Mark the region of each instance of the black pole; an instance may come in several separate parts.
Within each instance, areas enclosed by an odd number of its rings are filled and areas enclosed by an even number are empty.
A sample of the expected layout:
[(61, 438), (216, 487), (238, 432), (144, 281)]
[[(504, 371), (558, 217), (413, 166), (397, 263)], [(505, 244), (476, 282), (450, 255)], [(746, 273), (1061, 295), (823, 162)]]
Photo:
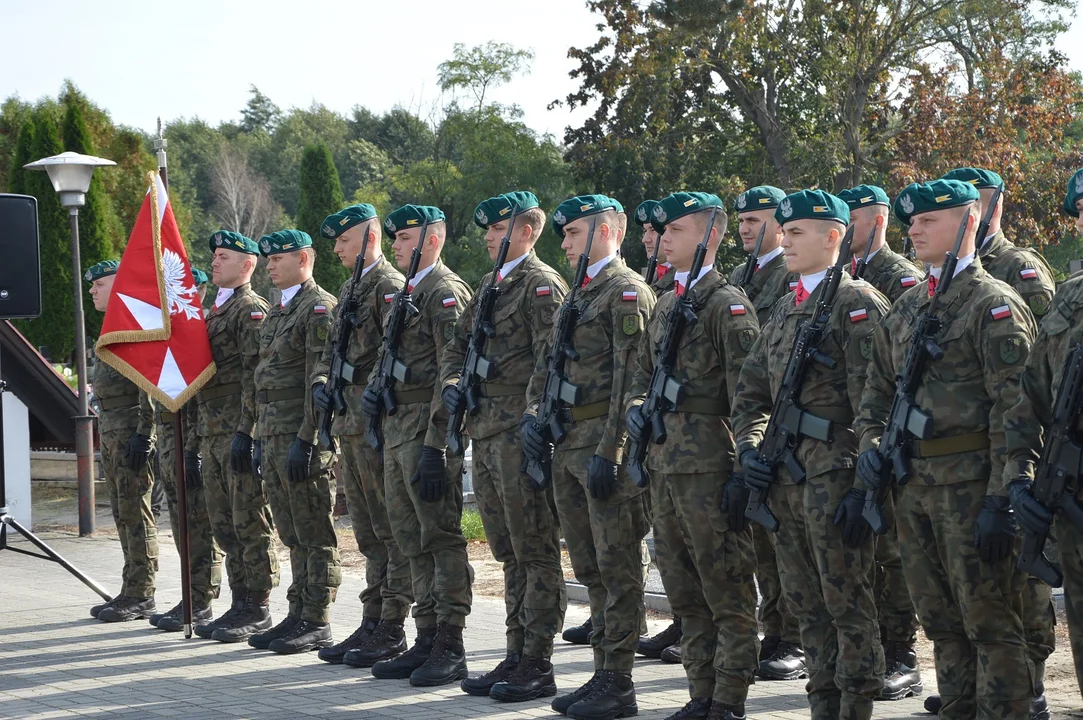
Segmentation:
[(86, 345), (81, 264), (78, 219), (78, 207), (70, 207), (69, 211), (74, 284), (74, 302), (76, 353), (76, 373), (79, 383), (78, 394), (79, 414), (75, 418), (75, 437), (77, 465), (79, 518), (79, 534), (84, 537), (95, 532), (95, 477), (93, 435), (93, 418), (89, 411), (87, 380)]

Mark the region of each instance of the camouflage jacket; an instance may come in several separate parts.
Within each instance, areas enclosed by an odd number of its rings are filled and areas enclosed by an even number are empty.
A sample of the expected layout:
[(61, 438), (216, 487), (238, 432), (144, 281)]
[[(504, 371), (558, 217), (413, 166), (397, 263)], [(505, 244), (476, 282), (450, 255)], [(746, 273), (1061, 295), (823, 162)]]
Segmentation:
[[(347, 362), (357, 370), (356, 381), (345, 386), (343, 394), (348, 408), (346, 414), (336, 414), (332, 427), (332, 434), (336, 436), (362, 434), (365, 429), (365, 420), (360, 408), (360, 400), (365, 388), (365, 383), (375, 364), (382, 341), (382, 330), (393, 296), (405, 285), (405, 278), (382, 256), (375, 266), (359, 279), (355, 295), (358, 302), (356, 317), (357, 326), (350, 341), (347, 352)], [(334, 345), (338, 332), (339, 317), (336, 311), (321, 358), (317, 364), (311, 381), (313, 385), (325, 383), (328, 378), (334, 353)], [(338, 304), (344, 304), (351, 282), (349, 278), (340, 288)]]
[(101, 408), (99, 416), (99, 432), (103, 434), (124, 431), (153, 437), (155, 433), (155, 404), (146, 393), (141, 390), (117, 370), (103, 361), (100, 357), (95, 356), (94, 361), (88, 372), (94, 394)]
[[(534, 369), (537, 357), (544, 355), (544, 347), (551, 334), (555, 311), (567, 293), (567, 284), (556, 271), (541, 261), (533, 251), (499, 283), (499, 295), (493, 313), (494, 336), (487, 339), (484, 355), (492, 364), (492, 374), (489, 381), (481, 383), (480, 407), (477, 415), (466, 415), (466, 427), (471, 438), (484, 439), (504, 430), (517, 427), (526, 405), (526, 383)], [(477, 308), (478, 295), (471, 299), (457, 322), (454, 337), (446, 346), (442, 360), (441, 389), (458, 381), (466, 357)]]
[[(456, 322), (472, 295), (471, 288), (439, 259), (433, 268), (415, 287), (411, 296), (420, 313), (406, 319), (399, 349), (399, 358), (410, 370), (410, 382), (396, 382), (394, 389), (399, 406), (394, 416), (385, 416), (382, 421), (385, 448), (393, 448), (412, 440), (420, 434), (424, 434), (424, 444), (436, 448), (446, 448), (447, 413), (441, 398), (440, 373), (447, 344), (454, 338)], [(375, 380), (383, 354), (382, 344), (368, 381)]]
[(1047, 312), (1056, 290), (1054, 274), (1046, 259), (1037, 250), (1016, 246), (1006, 239), (1005, 234), (1001, 231), (995, 235), (979, 250), (978, 254), (985, 269), (992, 277), (1008, 284), (1019, 294), (1036, 318), (1040, 320)]
[[(584, 412), (592, 417), (566, 424), (568, 435), (562, 447), (573, 449), (596, 446), (595, 454), (620, 464), (626, 437), (624, 400), (635, 370), (636, 354), (643, 341), (643, 332), (655, 303), (654, 294), (641, 278), (617, 256), (576, 295), (580, 313), (573, 337), (573, 345), (580, 355), (579, 360), (567, 363), (567, 380), (581, 389), (581, 402), (573, 412)], [(546, 358), (554, 338), (549, 336), (528, 385), (528, 413), (536, 414), (544, 390), (546, 375)]]
[[(668, 438), (664, 445), (649, 444), (649, 464), (652, 469), (668, 474), (718, 472), (728, 475), (732, 469), (735, 446), (729, 419), (733, 395), (744, 360), (760, 332), (756, 316), (746, 295), (721, 277), (717, 270), (712, 269), (692, 287), (692, 297), (698, 322), (686, 330), (680, 342), (676, 360), (673, 366), (673, 377), (685, 387), (685, 399), (675, 412), (664, 415)], [(628, 394), (628, 403), (638, 404), (645, 398), (655, 365), (655, 353), (665, 334), (668, 318), (677, 301), (673, 293), (667, 293), (658, 300), (648, 326), (647, 343), (638, 354), (635, 373)]]
[(257, 437), (294, 433), (305, 442), (315, 443), (315, 421), (310, 390), (310, 379), (328, 337), (336, 299), (310, 279), (305, 281), (285, 309), (279, 305), (271, 308), (260, 329), (259, 361), (255, 371), (255, 384), (258, 412)]
[(197, 396), (194, 404), (198, 407), (197, 435), (201, 437), (239, 432), (254, 437), (257, 411), (255, 370), (259, 362), (260, 342), (260, 327), (268, 312), (268, 302), (255, 293), (249, 283), (237, 288), (221, 307), (213, 307), (207, 315), (207, 330), (217, 371)]
[[(894, 252), (886, 243), (869, 260), (863, 274), (863, 279), (874, 287), (892, 303), (896, 301), (910, 288), (915, 286), (925, 278), (925, 272), (904, 256)], [(851, 274), (854, 263), (851, 263)]]
[(660, 298), (664, 293), (673, 289), (675, 281), (676, 272), (671, 266), (659, 264), (656, 271), (656, 276), (650, 286), (656, 297)]
[[(890, 307), (886, 298), (866, 282), (853, 280), (845, 273), (841, 279), (829, 326), (819, 347), (820, 352), (836, 360), (837, 366), (833, 369), (811, 362), (803, 380), (799, 402), (803, 411), (833, 421), (833, 440), (828, 443), (805, 437), (800, 440), (796, 456), (810, 478), (835, 470), (854, 467), (857, 453), (857, 438), (850, 425), (857, 411), (866, 379), (866, 370), (874, 328)], [(759, 447), (790, 357), (794, 338), (799, 327), (811, 320), (826, 280), (800, 306), (796, 306), (794, 293), (789, 293), (776, 303), (742, 369), (735, 394), (733, 420), (739, 454), (745, 449)], [(792, 483), (788, 471), (781, 465), (778, 471), (779, 482)]]
[[(743, 290), (752, 302), (758, 318), (763, 321), (770, 317), (772, 308), (779, 299), (796, 288), (798, 276), (787, 270), (784, 254), (779, 254), (754, 273), (751, 282)], [(745, 268), (742, 262), (730, 273), (729, 284), (740, 288), (740, 280)]]
[[(939, 362), (930, 362), (915, 396), (915, 402), (933, 416), (932, 440), (950, 439), (935, 446), (918, 444), (913, 450), (911, 482), (929, 485), (944, 485), (978, 480), (989, 481), (989, 494), (1003, 494), (1001, 478), (1006, 457), (1004, 414), (1020, 400), (1020, 376), (1035, 333), (1034, 319), (1016, 292), (984, 271), (978, 257), (972, 265), (959, 272), (940, 304), (943, 328), (935, 337), (945, 355)], [(916, 320), (930, 304), (926, 280), (901, 296), (873, 334), (867, 384), (855, 423), (862, 451), (877, 445), (894, 397), (897, 373), (901, 372)], [(988, 447), (952, 452), (951, 445), (965, 446), (986, 435)]]

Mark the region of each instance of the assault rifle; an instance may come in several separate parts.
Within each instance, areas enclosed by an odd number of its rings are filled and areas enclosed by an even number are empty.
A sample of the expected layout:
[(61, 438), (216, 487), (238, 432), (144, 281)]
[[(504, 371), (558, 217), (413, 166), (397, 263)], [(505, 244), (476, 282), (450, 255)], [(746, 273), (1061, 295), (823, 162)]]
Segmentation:
[[(699, 277), (707, 250), (708, 243), (718, 209), (713, 207), (708, 218), (706, 233), (701, 243), (697, 245), (688, 277), (689, 287), (676, 301), (668, 316), (664, 335), (655, 350), (654, 365), (648, 390), (641, 411), (651, 435), (651, 442), (660, 445), (666, 443), (667, 435), (663, 417), (663, 413), (675, 411), (683, 398), (686, 389), (674, 377), (674, 370), (681, 341), (685, 331), (698, 322), (690, 286), (693, 280)], [(647, 444), (631, 437), (629, 441), (627, 472), (640, 488), (650, 485), (650, 476), (644, 464), (647, 453)]]
[[(785, 465), (795, 483), (804, 482), (806, 474), (796, 455), (796, 450), (803, 436), (826, 442), (832, 441), (833, 422), (802, 410), (800, 404), (800, 397), (806, 374), (813, 362), (831, 370), (837, 367), (837, 360), (820, 352), (819, 345), (829, 325), (845, 262), (850, 255), (853, 233), (852, 225), (844, 235), (836, 263), (828, 270), (812, 317), (797, 330), (789, 358), (762, 441), (758, 449), (761, 462), (774, 468)], [(745, 515), (771, 532), (777, 532), (780, 522), (766, 504), (767, 492), (751, 487)]]
[(373, 449), (380, 450), (383, 446), (383, 439), (380, 427), (382, 415), (393, 416), (397, 411), (398, 406), (395, 398), (394, 387), (396, 382), (409, 382), (410, 368), (398, 358), (400, 344), (407, 317), (415, 317), (421, 313), (412, 300), (409, 282), (417, 273), (429, 223), (426, 219), (422, 224), (418, 242), (413, 251), (407, 275), (407, 283), (395, 294), (384, 330), (382, 346), (382, 355), (378, 372), (373, 382), (374, 388), (381, 404), (380, 411), (367, 417), (366, 439)]
[(657, 234), (655, 247), (645, 269), (644, 278), (647, 285), (652, 285), (655, 279), (657, 270), (659, 250), (661, 243), (661, 234)]
[(739, 285), (743, 289), (747, 288), (751, 282), (757, 269), (757, 265), (765, 235), (766, 225), (765, 221), (761, 226), (754, 249), (748, 256), (745, 263)]
[[(547, 372), (542, 398), (534, 427), (541, 435), (554, 444), (561, 444), (568, 435), (560, 420), (560, 412), (563, 408), (577, 405), (581, 399), (581, 388), (568, 382), (565, 371), (566, 361), (576, 362), (580, 356), (573, 345), (572, 340), (580, 312), (576, 304), (578, 293), (586, 278), (590, 252), (597, 222), (596, 214), (591, 220), (584, 251), (579, 257), (574, 281), (559, 310), (559, 314), (554, 333), (554, 341), (546, 360)], [(551, 482), (551, 458), (527, 458), (525, 470), (537, 488), (546, 488)]]
[[(1083, 530), (1083, 510), (1074, 497), (1079, 485), (1083, 461), (1083, 448), (1076, 438), (1076, 428), (1083, 406), (1083, 346), (1077, 343), (1066, 360), (1061, 384), (1053, 411), (1052, 421), (1046, 429), (1044, 446), (1040, 460), (1035, 469), (1034, 496), (1052, 515), (1061, 510), (1064, 518)], [(1018, 560), (1018, 568), (1054, 587), (1060, 587), (1063, 582), (1063, 572), (1042, 553), (1049, 533), (1039, 534), (1024, 530), (1022, 550)]]
[(360, 369), (347, 363), (347, 353), (352, 336), (356, 326), (358, 302), (355, 292), (363, 272), (365, 255), (369, 244), (368, 233), (366, 232), (360, 254), (356, 257), (353, 273), (345, 301), (337, 307), (337, 333), (334, 339), (332, 358), (328, 377), (324, 385), (325, 392), (331, 400), (331, 405), (319, 415), (318, 434), (319, 443), (332, 452), (336, 452), (336, 443), (331, 432), (335, 414), (347, 412), (347, 405), (343, 394), (345, 386), (357, 382), (360, 378)]
[(853, 275), (853, 279), (863, 279), (864, 274), (867, 267), (869, 256), (870, 256), (872, 243), (875, 237), (877, 226), (875, 222), (870, 232), (862, 259), (857, 260)]
[(479, 382), (489, 379), (495, 367), (483, 356), (487, 340), (495, 335), (493, 315), (500, 292), (497, 288), (497, 277), (506, 260), (518, 210), (518, 203), (513, 203), (506, 233), (501, 240), (493, 270), (487, 282), (478, 293), (478, 300), (465, 359), (456, 386), (463, 400), (456, 413), (449, 416), (446, 440), (448, 453), (461, 456), (465, 450), (462, 438), (462, 427), (465, 413), (476, 414), (479, 409)]

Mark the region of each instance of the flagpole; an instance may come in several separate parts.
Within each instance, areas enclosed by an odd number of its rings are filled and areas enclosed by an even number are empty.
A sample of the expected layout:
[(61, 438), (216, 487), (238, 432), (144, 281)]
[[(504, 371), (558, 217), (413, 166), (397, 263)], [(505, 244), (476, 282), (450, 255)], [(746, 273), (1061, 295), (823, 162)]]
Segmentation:
[[(181, 590), (182, 619), (185, 639), (191, 639), (193, 632), (191, 593), (190, 550), (188, 520), (189, 511), (184, 458), (185, 432), (184, 423), (184, 407), (173, 414), (174, 452), (174, 480), (176, 489), (180, 542)], [(154, 142), (158, 164), (159, 174), (163, 184), (168, 192), (168, 176), (166, 150), (168, 142), (163, 138), (161, 119), (157, 120), (157, 136)]]

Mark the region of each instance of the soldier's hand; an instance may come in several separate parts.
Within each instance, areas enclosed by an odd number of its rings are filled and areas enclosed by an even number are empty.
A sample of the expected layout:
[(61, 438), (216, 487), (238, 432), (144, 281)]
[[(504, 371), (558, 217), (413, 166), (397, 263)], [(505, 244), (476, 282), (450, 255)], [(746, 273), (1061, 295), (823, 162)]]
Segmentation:
[(196, 490), (203, 487), (203, 482), (201, 462), (201, 457), (199, 453), (192, 451), (184, 451), (185, 473), (185, 479), (186, 485), (189, 490)]
[(857, 465), (857, 475), (869, 489), (880, 490), (889, 482), (889, 474), (877, 449), (870, 448), (859, 455)]
[(841, 526), (843, 541), (848, 547), (857, 548), (865, 544), (871, 536), (872, 528), (862, 516), (865, 496), (865, 491), (853, 487), (847, 493), (837, 508), (834, 517), (835, 526)]
[(618, 469), (616, 464), (605, 458), (595, 454), (591, 459), (588, 465), (587, 487), (592, 497), (598, 500), (606, 500), (616, 491), (618, 480)]
[(297, 437), (289, 448), (287, 456), (287, 469), (290, 482), (299, 484), (307, 481), (314, 449), (314, 445)]
[(251, 471), (254, 476), (258, 477), (262, 477), (262, 441), (258, 440), (253, 440), (252, 445)]
[(363, 392), (360, 402), (361, 408), (364, 414), (368, 416), (376, 416), (380, 414), (382, 410), (382, 402), (380, 397), (375, 388), (370, 383)]
[(252, 473), (253, 461), (252, 462), (253, 446), (253, 439), (248, 435), (241, 432), (236, 432), (231, 440), (230, 451), (230, 466), (232, 471), (236, 473)]
[(429, 446), (423, 446), (421, 452), (417, 467), (411, 479), (411, 483), (419, 483), (419, 494), (423, 502), (435, 502), (443, 498), (446, 488), (447, 480), (445, 451)]
[(132, 435), (128, 441), (124, 449), (124, 456), (126, 460), (127, 467), (134, 471), (139, 471), (146, 465), (151, 451), (152, 442), (150, 437), (137, 432)]
[(721, 504), (721, 510), (725, 514), (730, 530), (743, 531), (747, 525), (745, 513), (749, 498), (750, 490), (740, 474), (733, 474), (724, 486)]
[(320, 412), (327, 412), (332, 405), (332, 400), (331, 396), (327, 391), (324, 383), (318, 383), (312, 387), (313, 406)]
[(520, 436), (525, 457), (532, 460), (538, 460), (546, 456), (546, 452), (551, 452), (551, 445), (544, 436), (537, 426), (535, 415), (524, 414), (520, 422)]
[(745, 482), (749, 487), (754, 488), (762, 492), (768, 492), (775, 478), (773, 468), (768, 464), (762, 461), (758, 450), (749, 448), (742, 452), (740, 460)]
[(1011, 507), (1009, 499), (1004, 497), (985, 496), (974, 528), (975, 544), (981, 559), (988, 562), (998, 562), (1008, 557), (1013, 549), (1017, 528), (1015, 520), (1010, 511)]
[(629, 435), (629, 440), (634, 440), (642, 446), (646, 440), (646, 420), (643, 413), (641, 404), (637, 404), (629, 407), (626, 413), (626, 425)]
[(456, 385), (448, 385), (442, 392), (442, 399), (445, 407), (450, 415), (455, 415), (460, 411), (465, 400), (463, 394)]
[(1035, 498), (1029, 479), (1024, 477), (1012, 482), (1009, 486), (1009, 497), (1017, 521), (1025, 530), (1040, 536), (1048, 535), (1051, 529), (1053, 515)]

